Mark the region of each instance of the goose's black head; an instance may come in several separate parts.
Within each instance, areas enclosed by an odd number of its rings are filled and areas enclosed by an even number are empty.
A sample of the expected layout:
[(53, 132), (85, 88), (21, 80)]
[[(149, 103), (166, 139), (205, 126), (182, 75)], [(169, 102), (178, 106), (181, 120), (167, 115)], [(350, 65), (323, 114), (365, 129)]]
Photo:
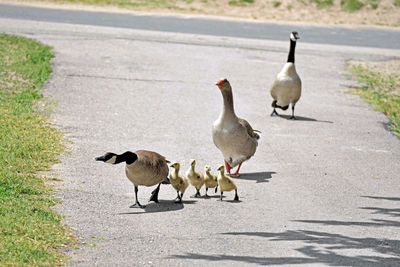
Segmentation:
[(115, 164), (118, 154), (117, 156), (116, 154), (111, 152), (107, 152), (105, 155), (101, 156), (95, 158), (96, 161), (102, 161), (106, 163)]
[(138, 157), (135, 153), (128, 151), (124, 153), (119, 155), (116, 154), (111, 152), (107, 152), (105, 155), (101, 156), (95, 158), (96, 161), (102, 161), (106, 163), (113, 164), (117, 164), (122, 162), (126, 162), (126, 164), (131, 164), (135, 162), (138, 158)]
[(294, 31), (293, 31), (290, 36), (290, 39), (294, 41), (297, 41), (297, 39), (300, 39), (298, 32)]

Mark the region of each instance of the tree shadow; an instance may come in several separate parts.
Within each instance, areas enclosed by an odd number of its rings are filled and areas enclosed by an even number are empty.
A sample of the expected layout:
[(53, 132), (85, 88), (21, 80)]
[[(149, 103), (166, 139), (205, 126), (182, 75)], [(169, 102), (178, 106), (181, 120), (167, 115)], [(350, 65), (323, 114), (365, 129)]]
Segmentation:
[[(284, 242), (295, 242), (302, 241), (305, 245), (295, 250), (303, 254), (303, 257), (263, 257), (245, 256), (227, 255), (223, 254), (215, 255), (206, 255), (191, 253), (187, 253), (183, 255), (173, 255), (174, 258), (203, 260), (212, 261), (233, 261), (245, 263), (254, 263), (262, 265), (314, 264), (323, 264), (333, 266), (392, 266), (400, 263), (400, 240), (373, 238), (358, 238), (318, 231), (309, 231), (305, 230), (291, 231), (280, 232), (282, 233), (256, 232), (233, 232), (221, 233), (224, 235), (257, 237), (269, 239), (267, 241)], [(340, 254), (340, 250), (350, 250), (348, 249), (359, 250), (366, 250), (386, 255), (378, 256), (367, 256), (363, 255), (357, 256), (352, 256)]]
[(373, 214), (378, 214), (387, 215), (393, 217), (399, 217), (400, 215), (400, 208), (388, 208), (370, 207), (362, 207), (359, 209), (370, 210), (374, 211)]
[[(309, 223), (325, 225), (346, 226), (353, 226), (376, 227), (400, 227), (400, 221), (395, 220), (379, 219), (373, 219), (369, 221), (349, 221), (327, 220), (294, 220), (297, 222)], [(376, 214), (388, 216), (393, 217), (400, 217), (400, 208), (392, 208), (370, 207), (361, 207), (358, 209), (369, 210), (373, 211), (372, 214)], [(394, 197), (388, 197), (366, 196), (362, 196), (360, 197), (381, 200), (400, 201), (400, 198)]]
[[(329, 123), (333, 123), (332, 121), (318, 120), (313, 118), (301, 116), (294, 115), (296, 119), (292, 121), (301, 121), (318, 122)], [(277, 116), (288, 120), (292, 120), (291, 117), (291, 115), (281, 114), (280, 114)]]
[(296, 222), (308, 223), (319, 224), (327, 226), (329, 225), (342, 226), (354, 226), (375, 227), (400, 227), (400, 222), (398, 221), (389, 220), (377, 219), (371, 219), (373, 220), (368, 222), (356, 221), (347, 221), (327, 220), (293, 220)]
[(262, 183), (269, 182), (269, 178), (270, 180), (272, 178), (272, 174), (276, 174), (276, 172), (255, 172), (251, 173), (241, 173), (239, 177), (234, 179), (243, 180), (253, 180), (257, 182), (255, 183)]
[[(301, 230), (297, 231), (287, 231), (280, 233), (256, 232), (233, 232), (223, 233), (223, 235), (246, 236), (265, 238), (269, 241), (282, 242), (295, 242), (302, 241), (305, 245), (295, 250), (303, 255), (299, 257), (264, 257), (246, 256), (228, 255), (224, 254), (210, 255), (191, 253), (186, 253), (182, 255), (172, 255), (171, 258), (214, 261), (233, 261), (245, 264), (253, 263), (261, 265), (278, 265), (301, 264), (321, 264), (333, 266), (394, 266), (400, 262), (400, 240), (383, 239), (373, 238), (357, 238), (317, 231), (312, 231)], [(360, 250), (367, 250), (376, 252), (374, 256), (363, 256), (365, 255), (353, 256), (339, 254), (340, 250), (349, 250), (347, 249)], [(385, 254), (381, 256), (376, 256), (376, 253)]]
[[(273, 242), (289, 242), (289, 247), (298, 244), (298, 248), (293, 249), (302, 255), (298, 256), (276, 257), (262, 257), (262, 255), (237, 255), (241, 252), (239, 250), (235, 255), (223, 254), (213, 254), (209, 255), (196, 253), (186, 253), (179, 255), (172, 255), (171, 258), (198, 260), (203, 260), (211, 262), (233, 261), (236, 264), (244, 265), (248, 264), (269, 265), (281, 265), (302, 264), (309, 265), (313, 264), (335, 266), (354, 266), (358, 267), (371, 266), (399, 266), (400, 260), (400, 240), (379, 237), (354, 237), (338, 233), (333, 233), (321, 231), (319, 226), (317, 230), (310, 230), (306, 229), (298, 230), (289, 230), (282, 232), (226, 232), (220, 234), (244, 241), (254, 241), (256, 237), (263, 242), (265, 241), (265, 250), (274, 245)], [(400, 227), (400, 222), (390, 220), (378, 219), (374, 219), (366, 222), (359, 222), (327, 220), (296, 220), (297, 222), (314, 223), (330, 226), (333, 225), (387, 227)], [(359, 209), (368, 209), (387, 216), (398, 216), (399, 209), (393, 209), (370, 207), (362, 207)], [(397, 199), (382, 197), (377, 198), (380, 199), (397, 201)], [(277, 247), (286, 247), (282, 244)], [(349, 254), (349, 250), (354, 252)]]
[(396, 201), (400, 201), (400, 197), (388, 197), (372, 196), (361, 196), (361, 197), (373, 199), (382, 200)]
[(118, 213), (118, 215), (140, 214), (151, 213), (168, 212), (175, 211), (183, 209), (185, 204), (193, 204), (197, 202), (198, 201), (192, 200), (183, 200), (182, 203), (176, 203), (172, 200), (160, 200), (159, 203), (152, 202), (147, 204), (145, 208), (132, 208), (136, 210), (135, 211)]
[(319, 231), (301, 230), (293, 231), (289, 230), (281, 233), (255, 232), (233, 232), (223, 233), (223, 235), (237, 235), (256, 236), (270, 239), (270, 241), (302, 241), (308, 245), (326, 245), (330, 249), (369, 249), (378, 253), (395, 255), (400, 261), (400, 240), (373, 238), (359, 238), (351, 237), (339, 234), (335, 234)]

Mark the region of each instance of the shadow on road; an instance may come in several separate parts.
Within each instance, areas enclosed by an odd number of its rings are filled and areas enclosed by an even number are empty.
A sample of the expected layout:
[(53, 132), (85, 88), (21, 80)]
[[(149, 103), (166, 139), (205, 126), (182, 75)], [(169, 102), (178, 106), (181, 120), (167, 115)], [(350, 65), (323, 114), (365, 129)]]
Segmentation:
[[(295, 115), (296, 119), (293, 121), (305, 121), (316, 122), (333, 123), (332, 121), (319, 120), (312, 118), (300, 116)], [(278, 117), (284, 118), (288, 120), (291, 120), (291, 115), (280, 114)]]
[[(318, 224), (326, 225), (347, 226), (354, 226), (377, 227), (400, 227), (400, 221), (395, 220), (379, 219), (373, 219), (370, 221), (363, 222), (359, 221), (348, 221), (326, 220), (294, 220), (300, 222)], [(372, 207), (361, 207), (358, 209), (369, 210), (373, 211), (372, 214), (376, 214), (393, 217), (400, 217), (400, 208)], [(400, 198), (394, 197), (386, 197), (364, 196), (360, 197), (388, 201), (400, 201)]]
[[(287, 247), (293, 247), (294, 243), (298, 247), (293, 249), (300, 256), (274, 257), (263, 257), (259, 255), (241, 255), (240, 250), (233, 255), (225, 254), (215, 254), (209, 255), (189, 252), (178, 255), (173, 255), (169, 258), (197, 260), (202, 260), (213, 262), (231, 261), (235, 264), (243, 265), (248, 264), (270, 265), (313, 264), (335, 266), (398, 266), (400, 259), (400, 240), (379, 237), (361, 236), (351, 236), (342, 233), (321, 231), (319, 225), (316, 231), (312, 224), (320, 224), (328, 226), (335, 225), (340, 225), (354, 227), (360, 226), (391, 227), (396, 227), (400, 226), (400, 222), (389, 220), (380, 219), (363, 222), (325, 220), (295, 220), (299, 222), (307, 223), (309, 229), (291, 230), (287, 230), (283, 232), (255, 232), (251, 231), (245, 232), (229, 232), (221, 233), (221, 235), (230, 236), (244, 244), (251, 243), (257, 246), (265, 247), (266, 250), (275, 246), (272, 242), (289, 242)], [(377, 214), (380, 216), (394, 216), (399, 217), (399, 209), (394, 209), (374, 207), (362, 207), (359, 209), (371, 210), (373, 214)], [(369, 198), (381, 200), (384, 202), (388, 200), (399, 202), (400, 198), (383, 197), (361, 196)], [(287, 244), (275, 245), (284, 248)], [(347, 253), (352, 250), (357, 252), (351, 254)], [(340, 231), (340, 227), (335, 231)], [(367, 236), (369, 232), (365, 232)], [(326, 229), (333, 229), (329, 227)]]
[[(367, 238), (357, 238), (339, 234), (335, 234), (318, 231), (299, 230), (295, 231), (287, 231), (280, 233), (256, 232), (233, 232), (223, 233), (224, 235), (243, 236), (255, 236), (268, 239), (270, 241), (302, 241), (305, 245), (295, 250), (303, 254), (306, 257), (259, 258), (257, 257), (251, 257), (249, 263), (255, 262), (268, 265), (271, 264), (303, 264), (318, 263), (330, 265), (353, 266), (392, 266), (400, 261), (400, 240), (387, 239), (366, 237)], [(349, 249), (373, 251), (375, 256), (356, 256), (342, 255), (338, 253), (341, 250), (347, 250)], [(385, 254), (385, 256), (377, 256), (376, 253)], [(225, 257), (223, 254), (216, 257)]]
[(396, 201), (400, 201), (400, 197), (385, 197), (369, 196), (361, 196), (361, 197), (373, 199), (384, 200)]
[(374, 211), (373, 214), (378, 214), (387, 215), (393, 217), (399, 217), (400, 215), (400, 208), (391, 209), (387, 208), (371, 207), (362, 207), (360, 208), (366, 210), (370, 210)]
[(157, 203), (152, 202), (148, 204), (147, 204), (145, 208), (140, 208), (138, 207), (132, 208), (136, 211), (119, 213), (117, 214), (120, 215), (139, 214), (152, 213), (167, 212), (180, 210), (183, 209), (185, 204), (193, 204), (197, 202), (198, 201), (192, 200), (185, 200), (184, 199), (182, 203), (176, 203), (175, 204), (173, 200), (161, 200)]
[(347, 221), (327, 220), (293, 220), (296, 222), (319, 224), (327, 226), (354, 226), (375, 227), (400, 227), (400, 221), (388, 220), (376, 219), (372, 219), (372, 221), (363, 222), (361, 221)]
[(257, 182), (255, 183), (260, 183), (269, 182), (269, 178), (270, 180), (272, 178), (272, 174), (276, 174), (276, 172), (256, 172), (252, 173), (242, 173), (239, 175), (241, 176), (235, 179), (242, 180), (253, 180)]

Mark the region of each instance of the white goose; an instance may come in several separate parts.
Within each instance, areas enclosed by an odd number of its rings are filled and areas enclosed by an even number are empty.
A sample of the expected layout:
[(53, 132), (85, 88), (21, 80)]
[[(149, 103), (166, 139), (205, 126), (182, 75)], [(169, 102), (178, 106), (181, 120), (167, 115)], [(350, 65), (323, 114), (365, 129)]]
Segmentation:
[(301, 81), (296, 71), (295, 64), (295, 52), (296, 42), (299, 37), (297, 32), (292, 32), (290, 36), (290, 48), (288, 56), (287, 62), (279, 73), (276, 77), (271, 87), (270, 92), (273, 99), (272, 105), (273, 109), (271, 116), (275, 115), (279, 115), (276, 110), (277, 107), (283, 110), (289, 109), (288, 108), (291, 103), (292, 111), (292, 115), (289, 119), (295, 119), (294, 112), (295, 106), (301, 95)]
[[(227, 174), (233, 177), (238, 177), (240, 168), (243, 162), (252, 157), (256, 151), (258, 143), (259, 136), (246, 120), (237, 117), (234, 111), (233, 97), (231, 85), (227, 79), (221, 79), (216, 83), (223, 97), (223, 109), (218, 119), (214, 122), (212, 130), (213, 141), (216, 146), (223, 154)], [(234, 174), (230, 174), (231, 168), (239, 166)]]

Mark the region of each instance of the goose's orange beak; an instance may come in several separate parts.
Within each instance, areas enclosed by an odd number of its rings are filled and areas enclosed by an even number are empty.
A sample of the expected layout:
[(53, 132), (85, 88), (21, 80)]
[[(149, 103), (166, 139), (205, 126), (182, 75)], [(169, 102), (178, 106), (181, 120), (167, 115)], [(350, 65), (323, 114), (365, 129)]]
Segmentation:
[(218, 86), (223, 85), (221, 84), (225, 81), (223, 79), (219, 80), (216, 84)]

